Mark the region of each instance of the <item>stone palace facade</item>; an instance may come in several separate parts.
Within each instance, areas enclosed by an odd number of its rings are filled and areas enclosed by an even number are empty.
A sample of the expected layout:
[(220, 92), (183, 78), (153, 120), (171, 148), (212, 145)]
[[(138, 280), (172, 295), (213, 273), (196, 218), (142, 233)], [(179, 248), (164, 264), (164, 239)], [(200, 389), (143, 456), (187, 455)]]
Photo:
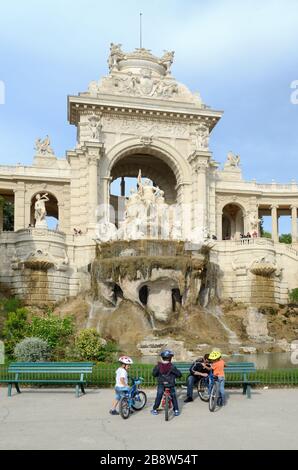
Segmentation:
[[(36, 140), (33, 166), (0, 166), (0, 196), (14, 207), (14, 230), (7, 230), (3, 216), (3, 203), (0, 207), (0, 247), (1, 251), (0, 282), (29, 303), (55, 302), (90, 289), (92, 263), (95, 257), (96, 248), (103, 240), (116, 239), (126, 208), (124, 177), (136, 177), (140, 174), (153, 182), (152, 187), (162, 195), (162, 202), (170, 208), (176, 207), (176, 232), (168, 232), (167, 237), (184, 241), (187, 249), (195, 253), (205, 242), (209, 242), (211, 262), (218, 267), (217, 297), (232, 298), (249, 303), (286, 303), (289, 290), (298, 286), (298, 244), (297, 225), (298, 185), (294, 182), (287, 184), (262, 184), (242, 179), (240, 157), (230, 152), (222, 169), (208, 148), (213, 129), (224, 114), (204, 104), (198, 94), (194, 94), (184, 85), (176, 81), (171, 72), (174, 52), (165, 52), (161, 58), (142, 48), (130, 53), (122, 52), (121, 45), (111, 44), (108, 75), (100, 80), (91, 82), (87, 91), (68, 98), (68, 122), (77, 127), (77, 140), (75, 148), (67, 151), (65, 158), (58, 158), (53, 151), (49, 137)], [(292, 219), (292, 245), (279, 244), (278, 221), (280, 215), (290, 215)], [(272, 239), (260, 238), (260, 216), (272, 215)], [(121, 177), (121, 196), (110, 195), (110, 183)], [(46, 216), (52, 216), (59, 220), (56, 230), (47, 229)], [(239, 236), (248, 232), (253, 235), (250, 239)], [(109, 231), (112, 224), (117, 230)]]

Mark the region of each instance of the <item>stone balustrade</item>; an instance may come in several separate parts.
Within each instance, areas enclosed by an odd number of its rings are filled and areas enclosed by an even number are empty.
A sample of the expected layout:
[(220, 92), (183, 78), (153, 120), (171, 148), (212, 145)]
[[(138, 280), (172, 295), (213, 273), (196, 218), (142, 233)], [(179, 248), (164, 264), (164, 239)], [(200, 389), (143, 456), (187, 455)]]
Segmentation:
[(61, 243), (65, 244), (66, 240), (66, 236), (64, 232), (57, 231), (48, 229), (38, 229), (33, 227), (33, 228), (20, 229), (15, 232), (16, 240), (17, 242), (30, 240), (41, 240), (52, 241), (57, 243)]

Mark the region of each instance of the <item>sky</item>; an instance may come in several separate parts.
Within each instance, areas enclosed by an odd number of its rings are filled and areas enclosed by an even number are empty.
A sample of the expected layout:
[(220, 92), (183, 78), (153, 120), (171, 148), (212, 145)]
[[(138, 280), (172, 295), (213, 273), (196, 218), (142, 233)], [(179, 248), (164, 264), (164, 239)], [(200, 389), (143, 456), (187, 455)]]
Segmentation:
[(124, 51), (130, 51), (139, 46), (139, 12), (143, 14), (143, 46), (162, 56), (163, 50), (175, 50), (175, 59), (172, 69), (173, 76), (194, 91), (199, 91), (205, 103), (215, 109), (224, 111), (224, 115), (211, 134), (210, 145), (215, 160), (223, 164), (229, 150), (240, 155), (244, 178), (262, 183), (275, 181), (285, 183), (298, 178), (298, 104), (294, 103), (291, 83), (298, 79), (298, 0), (292, 0), (115, 0), (111, 2), (100, 0), (0, 0), (0, 104), (0, 164), (32, 164), (35, 139), (50, 134), (52, 148), (58, 156), (63, 158), (67, 149), (75, 148), (76, 128), (67, 123), (67, 96), (87, 90), (89, 82), (107, 74), (107, 62), (110, 42), (121, 43)]

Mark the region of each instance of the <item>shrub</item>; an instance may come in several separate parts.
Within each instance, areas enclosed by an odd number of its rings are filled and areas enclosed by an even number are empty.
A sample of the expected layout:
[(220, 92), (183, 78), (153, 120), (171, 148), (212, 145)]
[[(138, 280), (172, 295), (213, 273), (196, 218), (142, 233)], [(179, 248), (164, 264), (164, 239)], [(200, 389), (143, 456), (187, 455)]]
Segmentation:
[(31, 320), (28, 331), (30, 336), (37, 337), (44, 339), (49, 345), (53, 349), (57, 347), (64, 347), (74, 331), (74, 320), (72, 316), (67, 316), (63, 318), (53, 314), (54, 313), (50, 312), (45, 317), (33, 316)]
[(95, 329), (92, 328), (88, 329), (83, 329), (76, 335), (75, 342), (76, 347), (82, 359), (93, 360), (98, 360), (98, 356), (100, 355), (105, 343), (101, 338), (99, 334)]
[(27, 335), (28, 327), (27, 319), (28, 317), (28, 313), (27, 309), (23, 308), (19, 308), (14, 312), (8, 313), (8, 316), (4, 323), (3, 330), (3, 336), (5, 340), (5, 345), (6, 353), (9, 355), (13, 354), (13, 350), (17, 343), (21, 340)]
[(14, 355), (17, 360), (23, 362), (39, 362), (48, 361), (51, 356), (51, 349), (47, 341), (37, 337), (29, 337), (24, 339), (17, 344), (14, 349)]
[(298, 303), (298, 288), (294, 288), (294, 290), (293, 288), (289, 295), (290, 299), (290, 301), (294, 303)]
[(21, 303), (20, 299), (16, 298), (17, 297), (13, 297), (3, 301), (2, 308), (5, 313), (15, 312), (18, 308), (21, 308)]
[(91, 360), (101, 361), (105, 361), (115, 350), (112, 342), (107, 342), (101, 338), (98, 332), (95, 329), (91, 328), (89, 329), (83, 329), (76, 335), (75, 342), (76, 347), (82, 359)]
[(280, 243), (291, 244), (292, 242), (292, 237), (290, 233), (286, 233), (288, 234), (281, 234), (279, 237), (279, 241)]

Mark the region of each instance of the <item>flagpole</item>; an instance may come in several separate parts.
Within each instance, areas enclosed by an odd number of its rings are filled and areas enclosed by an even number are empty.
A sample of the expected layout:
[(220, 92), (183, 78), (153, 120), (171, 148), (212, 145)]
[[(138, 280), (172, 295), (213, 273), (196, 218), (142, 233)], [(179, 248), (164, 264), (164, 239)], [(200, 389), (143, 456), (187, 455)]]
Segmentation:
[(142, 14), (140, 11), (140, 48), (142, 48)]

